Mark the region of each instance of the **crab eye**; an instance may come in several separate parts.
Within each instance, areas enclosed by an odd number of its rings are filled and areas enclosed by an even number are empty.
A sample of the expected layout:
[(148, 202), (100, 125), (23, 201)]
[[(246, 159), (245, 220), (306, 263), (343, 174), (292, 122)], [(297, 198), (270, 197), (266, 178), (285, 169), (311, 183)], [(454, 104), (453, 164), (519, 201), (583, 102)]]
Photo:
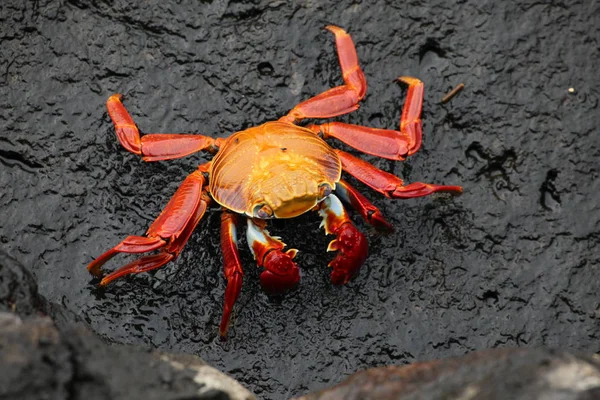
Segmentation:
[(330, 185), (326, 183), (324, 183), (319, 186), (319, 198), (322, 199), (328, 196), (332, 193), (332, 189)]
[(272, 217), (273, 216), (273, 212), (271, 208), (268, 205), (264, 204), (260, 204), (255, 207), (253, 212), (255, 217), (257, 218), (264, 219), (268, 219)]

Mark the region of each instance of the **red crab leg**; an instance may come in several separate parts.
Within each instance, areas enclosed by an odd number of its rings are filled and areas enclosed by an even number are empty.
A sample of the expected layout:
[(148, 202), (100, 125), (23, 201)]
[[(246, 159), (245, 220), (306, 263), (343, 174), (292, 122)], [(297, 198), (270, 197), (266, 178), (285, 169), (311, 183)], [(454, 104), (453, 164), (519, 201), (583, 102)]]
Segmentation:
[(292, 261), (297, 253), (297, 249), (290, 249), (284, 252), (281, 250), (286, 246), (279, 238), (270, 236), (268, 231), (265, 229), (266, 225), (265, 220), (253, 219), (248, 219), (247, 234), (247, 241), (256, 261), (258, 266), (265, 269), (260, 276), (261, 284), (264, 290), (270, 293), (276, 294), (295, 287), (298, 283), (300, 279), (300, 271), (296, 264)]
[(357, 210), (366, 221), (380, 231), (390, 232), (394, 230), (393, 226), (384, 218), (378, 208), (377, 208), (357, 190), (346, 182), (341, 180), (336, 183), (335, 194), (345, 202), (353, 206), (353, 208)]
[(183, 157), (198, 151), (204, 150), (215, 152), (220, 143), (219, 139), (214, 139), (203, 135), (187, 134), (149, 134), (141, 137), (138, 129), (130, 115), (122, 103), (120, 94), (114, 94), (106, 102), (108, 113), (115, 127), (116, 134), (122, 146), (129, 151), (136, 154), (141, 155), (144, 161), (154, 161), (165, 160)]
[(420, 148), (422, 140), (422, 125), (420, 117), (422, 107), (424, 88), (423, 84), (419, 79), (408, 77), (401, 77), (397, 79), (409, 85), (407, 97), (403, 110), (400, 122), (400, 131), (367, 127), (337, 122), (331, 122), (320, 125), (311, 125), (307, 127), (317, 133), (321, 133), (325, 139), (331, 137), (335, 138), (365, 153), (393, 160), (404, 160), (407, 155), (412, 155)]
[(222, 250), (224, 261), (224, 274), (227, 281), (227, 286), (225, 294), (224, 308), (219, 331), (221, 337), (226, 336), (229, 326), (231, 313), (234, 305), (241, 292), (243, 273), (237, 245), (237, 231), (236, 227), (238, 215), (224, 210), (221, 217), (221, 233), (220, 237)]
[(160, 215), (150, 226), (145, 236), (129, 236), (116, 246), (106, 252), (89, 264), (87, 268), (90, 273), (98, 277), (102, 276), (102, 265), (119, 253), (142, 253), (158, 249), (162, 250), (159, 254), (144, 256), (111, 273), (103, 278), (99, 285), (105, 285), (118, 278), (127, 274), (143, 272), (158, 268), (177, 257), (187, 241), (195, 227), (202, 217), (210, 200), (209, 195), (201, 189), (205, 181), (202, 171), (198, 170), (189, 175), (180, 186)]
[(342, 164), (343, 170), (349, 173), (368, 186), (388, 197), (393, 198), (411, 198), (425, 196), (437, 192), (441, 192), (462, 193), (462, 187), (430, 184), (418, 182), (412, 183), (405, 186), (403, 180), (392, 174), (382, 171), (365, 161), (340, 150), (335, 150), (341, 160)]
[(323, 225), (327, 234), (336, 234), (336, 239), (330, 242), (327, 251), (338, 251), (337, 255), (328, 265), (334, 268), (330, 277), (333, 284), (345, 284), (355, 275), (363, 264), (368, 254), (368, 243), (365, 237), (352, 223), (341, 202), (335, 195), (330, 195), (319, 204), (319, 213), (323, 218)]
[(351, 38), (343, 29), (330, 25), (325, 28), (335, 35), (337, 52), (342, 73), (345, 84), (328, 90), (301, 103), (292, 109), (282, 120), (293, 122), (306, 118), (327, 118), (349, 113), (359, 108), (358, 103), (365, 95), (367, 88), (367, 84), (363, 73), (359, 65), (355, 47)]

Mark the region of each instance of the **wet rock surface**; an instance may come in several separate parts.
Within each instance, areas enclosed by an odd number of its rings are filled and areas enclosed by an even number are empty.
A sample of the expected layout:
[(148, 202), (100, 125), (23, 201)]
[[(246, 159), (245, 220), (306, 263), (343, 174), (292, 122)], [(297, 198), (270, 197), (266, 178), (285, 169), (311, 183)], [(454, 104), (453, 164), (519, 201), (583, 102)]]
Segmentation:
[[(287, 398), (325, 388), (364, 368), (460, 355), (476, 349), (510, 346), (552, 346), (592, 353), (600, 351), (599, 257), (600, 219), (598, 164), (600, 150), (597, 73), (599, 50), (593, 33), (598, 25), (599, 5), (593, 2), (467, 1), (451, 4), (442, 1), (230, 2), (214, 0), (185, 5), (152, 0), (139, 5), (124, 1), (5, 1), (0, 9), (0, 208), (0, 247), (29, 268), (43, 296), (83, 319), (105, 340), (197, 355), (240, 380), (262, 398)], [(219, 213), (210, 211), (177, 261), (159, 271), (122, 280), (103, 291), (97, 290), (84, 265), (129, 234), (143, 234), (184, 177), (207, 158), (199, 155), (169, 162), (145, 163), (119, 146), (103, 105), (109, 95), (119, 91), (143, 132), (196, 132), (219, 137), (281, 116), (298, 102), (341, 82), (332, 36), (321, 28), (331, 23), (347, 29), (353, 35), (370, 90), (358, 111), (338, 120), (378, 127), (397, 127), (405, 90), (390, 82), (399, 75), (415, 75), (426, 83), (423, 149), (401, 164), (360, 155), (381, 168), (412, 181), (463, 185), (465, 192), (459, 197), (433, 196), (401, 202), (385, 199), (356, 183), (398, 229), (392, 234), (380, 237), (356, 217), (356, 223), (370, 239), (370, 257), (357, 278), (343, 288), (330, 286), (326, 243), (315, 214), (274, 224), (272, 231), (296, 248), (303, 273), (299, 290), (277, 298), (262, 292), (250, 253), (242, 251), (247, 273), (227, 342), (217, 339), (224, 287), (218, 243)], [(461, 81), (466, 89), (444, 106), (439, 103), (444, 94)], [(122, 256), (109, 265), (113, 268), (130, 260)]]
[(555, 351), (536, 349), (507, 349), (477, 352), (461, 357), (424, 363), (417, 363), (407, 366), (395, 366), (376, 368), (354, 374), (341, 384), (326, 390), (299, 398), (296, 400), (338, 400), (399, 399), (460, 400), (477, 399), (498, 400), (502, 399), (525, 400), (541, 400), (545, 399), (566, 400), (590, 400), (600, 398), (600, 358), (573, 354), (562, 351)]

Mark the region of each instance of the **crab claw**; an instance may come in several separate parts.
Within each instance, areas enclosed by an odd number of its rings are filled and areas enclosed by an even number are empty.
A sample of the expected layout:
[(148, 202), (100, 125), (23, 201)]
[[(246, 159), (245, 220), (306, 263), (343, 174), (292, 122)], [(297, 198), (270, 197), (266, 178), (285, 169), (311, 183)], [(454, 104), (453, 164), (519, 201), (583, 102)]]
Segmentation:
[(337, 238), (330, 243), (327, 250), (330, 251), (338, 251), (337, 255), (329, 264), (333, 269), (330, 276), (333, 284), (339, 285), (347, 283), (358, 271), (366, 259), (368, 252), (368, 243), (364, 235), (350, 222), (346, 222), (338, 228), (335, 233)]
[(260, 276), (260, 281), (262, 286), (265, 291), (272, 294), (276, 294), (296, 287), (300, 279), (300, 271), (298, 267), (292, 260), (296, 254), (296, 249), (291, 249), (285, 252), (277, 249), (271, 251), (264, 257), (263, 266), (265, 269)]
[(327, 251), (338, 251), (337, 255), (329, 264), (333, 269), (331, 276), (331, 280), (333, 284), (345, 284), (356, 274), (366, 259), (368, 252), (368, 242), (364, 235), (354, 226), (340, 201), (335, 195), (332, 194), (320, 203), (318, 212), (323, 218), (322, 226), (324, 227), (327, 234), (334, 234), (337, 238), (329, 243)]
[(300, 270), (293, 260), (297, 253), (297, 249), (290, 249), (284, 252), (283, 249), (286, 245), (277, 237), (272, 237), (266, 229), (265, 221), (248, 219), (247, 241), (259, 267), (263, 267), (265, 269), (260, 276), (261, 285), (266, 292), (273, 294), (280, 293), (293, 288), (297, 285), (300, 279)]

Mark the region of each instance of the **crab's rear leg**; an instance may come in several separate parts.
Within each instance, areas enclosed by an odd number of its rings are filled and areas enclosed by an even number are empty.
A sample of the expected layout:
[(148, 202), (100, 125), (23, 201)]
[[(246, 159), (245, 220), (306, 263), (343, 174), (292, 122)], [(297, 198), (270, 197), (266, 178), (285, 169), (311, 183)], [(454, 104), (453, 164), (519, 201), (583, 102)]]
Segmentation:
[(256, 261), (258, 266), (265, 269), (260, 276), (261, 285), (265, 291), (273, 294), (282, 292), (286, 290), (294, 288), (298, 283), (300, 279), (300, 270), (293, 260), (297, 252), (297, 249), (290, 249), (286, 251), (282, 251), (285, 245), (278, 237), (272, 237), (266, 229), (266, 221), (258, 219), (248, 219), (247, 228), (247, 241)]
[(119, 253), (143, 253), (159, 249), (161, 253), (142, 257), (109, 274), (102, 279), (99, 285), (106, 285), (112, 281), (127, 274), (144, 272), (158, 268), (176, 258), (188, 240), (196, 226), (204, 214), (211, 198), (203, 187), (205, 180), (202, 171), (198, 170), (188, 176), (180, 186), (160, 215), (150, 226), (145, 236), (129, 236), (116, 246), (109, 250), (93, 261), (86, 268), (95, 276), (101, 277), (103, 273), (101, 269), (102, 265)]
[(414, 154), (420, 148), (422, 141), (422, 129), (421, 114), (424, 90), (424, 85), (420, 80), (410, 77), (401, 77), (397, 80), (408, 84), (408, 91), (400, 121), (400, 130), (381, 129), (337, 122), (331, 122), (320, 125), (311, 125), (307, 127), (317, 133), (321, 133), (324, 138), (333, 137), (365, 153), (393, 160), (404, 160), (406, 156)]
[(412, 198), (425, 196), (437, 192), (446, 192), (458, 194), (462, 192), (462, 187), (458, 186), (429, 184), (420, 182), (416, 182), (406, 185), (399, 177), (381, 170), (365, 161), (340, 150), (335, 150), (341, 160), (343, 170), (347, 172), (368, 186), (377, 191), (390, 198)]
[(295, 107), (285, 116), (280, 119), (291, 122), (295, 122), (307, 118), (328, 118), (348, 113), (358, 109), (358, 102), (365, 96), (367, 88), (367, 84), (363, 73), (358, 63), (358, 59), (355, 47), (351, 37), (342, 29), (338, 27), (330, 25), (325, 28), (335, 35), (337, 52), (344, 82), (345, 84), (328, 90), (301, 103)]
[(142, 156), (145, 161), (156, 161), (173, 159), (183, 157), (202, 150), (214, 152), (220, 144), (220, 140), (197, 134), (165, 134), (159, 133), (140, 136), (139, 130), (128, 112), (122, 103), (120, 94), (114, 94), (108, 99), (106, 104), (109, 115), (115, 127), (116, 134), (120, 142), (124, 148), (131, 152)]
[(331, 276), (332, 283), (337, 284), (345, 284), (355, 275), (363, 264), (368, 254), (368, 243), (366, 238), (352, 223), (341, 202), (333, 193), (319, 204), (319, 213), (323, 218), (323, 225), (327, 234), (334, 234), (337, 238), (330, 242), (327, 251), (338, 251), (337, 255), (329, 264), (333, 269)]

